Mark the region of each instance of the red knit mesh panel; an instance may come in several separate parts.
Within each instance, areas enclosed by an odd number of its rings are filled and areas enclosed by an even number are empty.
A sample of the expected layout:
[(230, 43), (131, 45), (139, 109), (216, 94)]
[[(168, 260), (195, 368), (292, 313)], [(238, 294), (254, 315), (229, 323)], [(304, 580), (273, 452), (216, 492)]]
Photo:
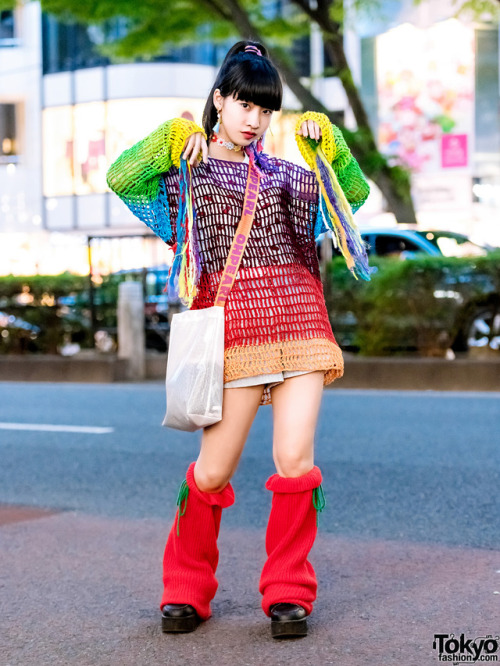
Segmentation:
[[(314, 224), (317, 215), (318, 187), (314, 173), (294, 164), (274, 159), (277, 171), (262, 179), (255, 217), (236, 280), (225, 306), (225, 358), (224, 381), (285, 370), (325, 370), (325, 385), (343, 374), (342, 355), (331, 330), (322, 289), (314, 235)], [(202, 269), (198, 291), (191, 309), (200, 309), (213, 306), (221, 275), (241, 216), (248, 170), (248, 164), (211, 159), (193, 170), (193, 190)], [(171, 169), (165, 176), (173, 228), (177, 217), (178, 169)], [(269, 404), (271, 395), (265, 391), (261, 404)]]

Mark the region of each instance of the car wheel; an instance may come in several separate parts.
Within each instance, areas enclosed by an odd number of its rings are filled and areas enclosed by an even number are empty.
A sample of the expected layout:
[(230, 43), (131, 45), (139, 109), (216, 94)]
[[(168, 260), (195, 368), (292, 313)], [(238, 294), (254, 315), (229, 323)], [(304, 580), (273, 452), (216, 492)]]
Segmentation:
[(469, 350), (488, 349), (496, 351), (500, 350), (500, 311), (497, 306), (492, 305), (477, 309), (471, 319), (467, 329), (467, 346)]

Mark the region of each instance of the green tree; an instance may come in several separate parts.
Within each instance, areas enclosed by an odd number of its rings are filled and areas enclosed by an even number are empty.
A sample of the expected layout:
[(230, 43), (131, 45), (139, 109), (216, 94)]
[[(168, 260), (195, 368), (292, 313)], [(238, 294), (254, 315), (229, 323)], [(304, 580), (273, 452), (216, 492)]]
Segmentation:
[[(416, 222), (410, 191), (410, 173), (401, 166), (390, 166), (386, 158), (378, 150), (366, 111), (345, 54), (343, 35), (345, 21), (344, 12), (344, 0), (290, 0), (291, 12), (279, 17), (270, 17), (265, 0), (143, 0), (140, 4), (134, 0), (41, 0), (43, 10), (63, 20), (76, 20), (85, 24), (104, 25), (111, 19), (123, 17), (127, 20), (127, 35), (112, 42), (106, 41), (101, 49), (112, 58), (123, 59), (139, 56), (153, 56), (163, 52), (167, 46), (180, 46), (203, 40), (219, 42), (237, 36), (255, 40), (265, 44), (282, 73), (287, 84), (303, 108), (323, 112), (335, 121), (333, 115), (300, 79), (288, 50), (294, 40), (308, 32), (312, 22), (318, 26), (331, 61), (335, 63), (334, 73), (341, 82), (357, 123), (357, 130), (353, 132), (341, 127), (350, 146), (364, 171), (377, 185), (385, 197), (388, 209), (393, 212), (399, 222)], [(500, 11), (500, 0), (455, 0), (457, 12), (472, 12), (479, 17), (486, 13), (498, 18)], [(354, 11), (380, 8), (381, 0), (350, 0)], [(16, 0), (0, 0), (0, 9), (12, 8)], [(415, 0), (416, 4), (431, 0)]]

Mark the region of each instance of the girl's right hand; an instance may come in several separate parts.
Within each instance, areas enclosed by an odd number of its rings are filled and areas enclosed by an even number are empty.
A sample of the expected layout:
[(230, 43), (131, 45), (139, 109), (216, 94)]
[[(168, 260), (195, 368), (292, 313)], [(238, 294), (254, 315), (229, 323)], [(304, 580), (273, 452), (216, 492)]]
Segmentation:
[(197, 167), (203, 159), (204, 164), (208, 162), (208, 149), (207, 142), (204, 136), (201, 132), (197, 132), (188, 137), (183, 148), (182, 158), (187, 160), (191, 165)]

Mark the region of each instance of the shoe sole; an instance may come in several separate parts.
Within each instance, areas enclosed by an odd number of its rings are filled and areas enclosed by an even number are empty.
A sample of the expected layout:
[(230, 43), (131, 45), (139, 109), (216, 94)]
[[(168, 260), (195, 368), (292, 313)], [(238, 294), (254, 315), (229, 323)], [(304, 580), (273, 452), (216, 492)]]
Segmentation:
[(162, 632), (167, 633), (181, 633), (190, 632), (196, 629), (201, 620), (197, 615), (193, 614), (183, 617), (170, 617), (162, 616)]
[(271, 633), (273, 638), (282, 638), (306, 636), (307, 634), (307, 622), (306, 617), (302, 619), (281, 621), (277, 620), (271, 620)]

